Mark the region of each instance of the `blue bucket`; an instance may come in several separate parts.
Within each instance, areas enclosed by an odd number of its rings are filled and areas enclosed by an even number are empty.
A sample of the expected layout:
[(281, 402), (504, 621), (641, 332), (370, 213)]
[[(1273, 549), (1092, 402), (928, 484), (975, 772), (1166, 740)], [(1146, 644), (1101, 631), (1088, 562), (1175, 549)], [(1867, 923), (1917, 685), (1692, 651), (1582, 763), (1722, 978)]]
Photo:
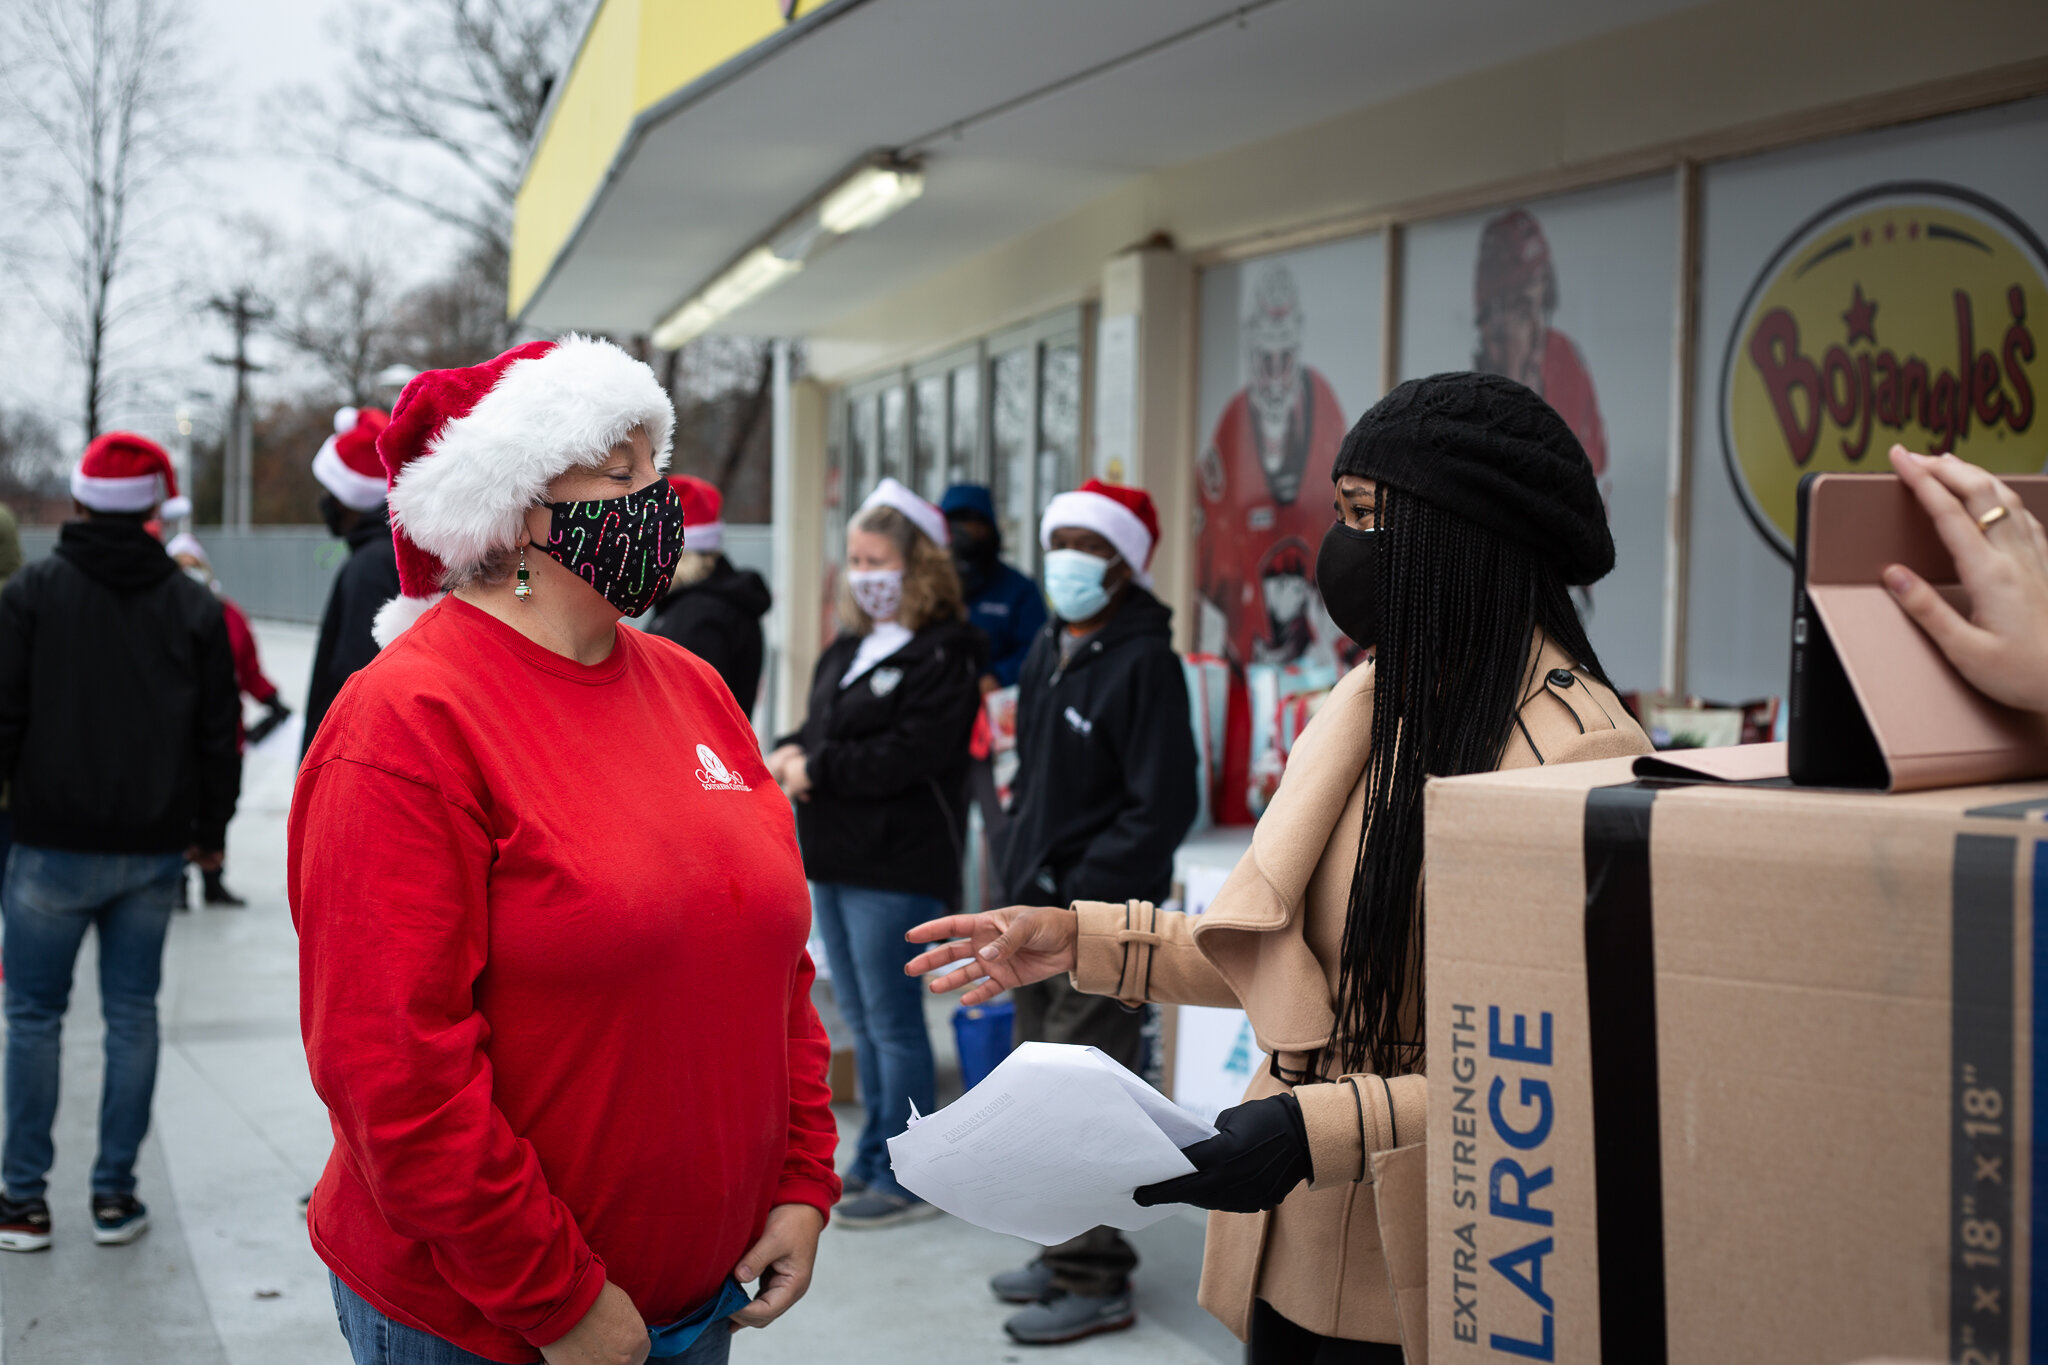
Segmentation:
[(1012, 1050), (1014, 1007), (1009, 999), (1000, 999), (982, 1005), (957, 1007), (952, 1020), (961, 1068), (963, 1088), (971, 1088), (987, 1076)]

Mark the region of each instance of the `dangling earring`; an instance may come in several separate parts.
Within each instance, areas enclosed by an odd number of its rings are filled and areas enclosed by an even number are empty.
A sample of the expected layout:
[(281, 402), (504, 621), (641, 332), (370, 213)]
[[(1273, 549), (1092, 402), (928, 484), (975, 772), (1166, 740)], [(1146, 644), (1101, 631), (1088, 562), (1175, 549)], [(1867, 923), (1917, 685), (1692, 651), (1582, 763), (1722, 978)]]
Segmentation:
[(531, 597), (532, 589), (524, 555), (525, 545), (519, 546), (519, 557), (516, 575), (515, 597), (522, 602), (526, 601)]

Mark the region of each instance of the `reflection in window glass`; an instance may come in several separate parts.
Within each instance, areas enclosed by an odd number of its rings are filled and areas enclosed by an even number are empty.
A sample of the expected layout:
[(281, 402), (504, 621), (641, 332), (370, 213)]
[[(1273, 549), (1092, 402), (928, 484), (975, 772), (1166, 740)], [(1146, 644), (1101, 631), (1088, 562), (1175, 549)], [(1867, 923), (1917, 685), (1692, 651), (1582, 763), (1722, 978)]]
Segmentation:
[(877, 399), (872, 395), (853, 402), (849, 425), (850, 465), (850, 486), (845, 490), (847, 507), (857, 506), (879, 479), (878, 454)]
[(942, 495), (947, 482), (946, 440), (947, 436), (946, 375), (930, 375), (916, 381), (913, 453), (913, 475), (909, 485), (928, 500), (936, 503)]
[(853, 434), (853, 408), (850, 404), (838, 438), (828, 443), (824, 493), (825, 527), (825, 558), (828, 563), (836, 563), (842, 555), (846, 514), (845, 492), (848, 480), (848, 466)]
[(881, 395), (880, 444), (882, 476), (893, 477), (906, 484), (910, 482), (908, 463), (907, 394), (901, 386), (888, 389)]
[(1034, 349), (1027, 346), (996, 357), (991, 364), (992, 407), (991, 420), (992, 490), (996, 501), (999, 526), (1007, 558), (1022, 571), (1032, 573), (1036, 560), (1032, 494), (1032, 455), (1034, 431), (1032, 404)]
[(979, 370), (975, 364), (966, 364), (953, 369), (949, 378), (951, 393), (951, 437), (946, 483), (974, 482), (979, 413)]
[(1073, 341), (1050, 343), (1044, 348), (1039, 407), (1040, 436), (1034, 524), (1053, 496), (1078, 484), (1081, 391), (1079, 346)]

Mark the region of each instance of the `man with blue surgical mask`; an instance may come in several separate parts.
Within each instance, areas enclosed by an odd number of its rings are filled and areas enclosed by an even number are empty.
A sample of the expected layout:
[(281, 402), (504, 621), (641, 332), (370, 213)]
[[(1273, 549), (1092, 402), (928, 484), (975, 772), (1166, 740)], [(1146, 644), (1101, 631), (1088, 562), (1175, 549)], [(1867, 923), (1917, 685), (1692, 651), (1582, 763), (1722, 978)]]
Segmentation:
[[(1145, 491), (1092, 480), (1051, 500), (1041, 522), (1044, 586), (1055, 616), (1037, 636), (1020, 672), (1017, 714), (1018, 769), (1012, 788), (1009, 834), (1001, 868), (1007, 904), (1065, 904), (1081, 899), (1162, 901), (1171, 891), (1173, 855), (1198, 813), (1197, 761), (1182, 665), (1171, 644), (1171, 611), (1152, 594), (1147, 569), (1158, 539), (1158, 517)], [(996, 1276), (990, 1286), (1005, 1301), (1029, 1305), (1006, 1321), (1006, 1331), (1021, 1344), (1053, 1344), (1128, 1327), (1135, 1322), (1129, 1279), (1137, 1255), (1117, 1230), (1104, 1226), (1046, 1251), (1027, 1266)], [(1134, 1071), (1142, 1071), (1142, 1015), (1107, 997), (1082, 994), (1062, 975), (1015, 991), (1016, 1040), (1094, 1045)]]

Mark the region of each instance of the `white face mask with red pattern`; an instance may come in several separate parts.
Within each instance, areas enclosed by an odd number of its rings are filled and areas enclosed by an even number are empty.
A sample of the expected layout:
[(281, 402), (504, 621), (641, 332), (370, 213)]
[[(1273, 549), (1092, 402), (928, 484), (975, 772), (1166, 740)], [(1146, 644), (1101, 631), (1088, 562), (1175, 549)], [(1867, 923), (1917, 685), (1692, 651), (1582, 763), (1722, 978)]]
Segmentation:
[(887, 570), (855, 571), (848, 574), (849, 588), (857, 604), (874, 621), (880, 623), (894, 620), (901, 608), (903, 571), (899, 569)]

